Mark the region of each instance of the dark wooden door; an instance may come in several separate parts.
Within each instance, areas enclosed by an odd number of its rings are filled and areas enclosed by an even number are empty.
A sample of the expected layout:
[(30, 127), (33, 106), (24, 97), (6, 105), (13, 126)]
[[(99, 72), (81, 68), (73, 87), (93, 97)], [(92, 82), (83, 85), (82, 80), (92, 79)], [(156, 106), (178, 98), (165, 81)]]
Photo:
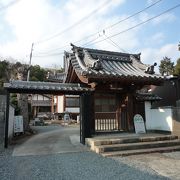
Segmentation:
[(122, 106), (120, 110), (120, 118), (119, 120), (120, 122), (119, 121), (121, 129), (123, 131), (127, 131), (128, 130), (128, 126), (127, 113), (127, 107), (126, 106)]

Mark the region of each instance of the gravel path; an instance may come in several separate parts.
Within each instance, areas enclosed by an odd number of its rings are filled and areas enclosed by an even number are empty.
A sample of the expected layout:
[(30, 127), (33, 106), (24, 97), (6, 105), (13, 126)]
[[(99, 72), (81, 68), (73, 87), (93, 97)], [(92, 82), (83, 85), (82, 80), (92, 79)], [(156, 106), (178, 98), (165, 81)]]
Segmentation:
[[(120, 159), (118, 161), (114, 159), (110, 158), (105, 158), (97, 154), (85, 150), (81, 151), (82, 147), (79, 146), (76, 139), (76, 130), (72, 131), (70, 127), (69, 140), (67, 140), (68, 135), (67, 128), (59, 128), (63, 131), (56, 131), (58, 127), (49, 127), (45, 129), (39, 128), (39, 132), (36, 139), (34, 136), (27, 141), (23, 145), (18, 144), (13, 151), (14, 147), (10, 147), (8, 150), (0, 152), (0, 180), (97, 180), (137, 180), (162, 180), (167, 179), (148, 169), (139, 169), (133, 166), (130, 166)], [(43, 141), (43, 143), (39, 146), (40, 150), (47, 147), (48, 143), (47, 142), (51, 142), (50, 146), (59, 143), (57, 151), (51, 148), (51, 153), (45, 154), (38, 152), (38, 148), (34, 151), (32, 156), (26, 151), (27, 155), (23, 152), (29, 148), (32, 148), (39, 145), (37, 144)], [(52, 141), (53, 131), (55, 136), (54, 141)], [(64, 140), (60, 141), (58, 140), (61, 136), (62, 139), (64, 136)], [(21, 146), (24, 148), (22, 153), (20, 152)], [(47, 139), (47, 141), (43, 139), (40, 140), (39, 138), (43, 138)], [(45, 133), (43, 137), (41, 133)], [(66, 153), (64, 150), (64, 145), (65, 147)], [(59, 135), (56, 134), (59, 132)], [(17, 154), (18, 148), (19, 150)]]
[(132, 167), (128, 166), (122, 162), (118, 162), (112, 159), (108, 158), (103, 158), (102, 156), (95, 154), (91, 152), (83, 152), (79, 153), (68, 153), (52, 155), (32, 156), (13, 157), (8, 154), (6, 155), (0, 156), (0, 174), (1, 180), (97, 180), (116, 180), (120, 179), (125, 180), (130, 180), (135, 179), (142, 180), (146, 179), (147, 180), (162, 180), (167, 178), (153, 174), (149, 172), (144, 172)]

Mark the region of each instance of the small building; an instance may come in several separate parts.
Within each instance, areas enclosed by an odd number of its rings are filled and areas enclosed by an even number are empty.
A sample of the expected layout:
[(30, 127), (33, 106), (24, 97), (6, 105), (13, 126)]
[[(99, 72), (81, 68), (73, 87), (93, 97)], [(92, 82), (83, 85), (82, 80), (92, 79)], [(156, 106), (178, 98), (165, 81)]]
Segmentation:
[(56, 109), (55, 113), (61, 113), (68, 112), (70, 115), (71, 119), (77, 120), (78, 115), (79, 117), (80, 111), (80, 100), (79, 95), (61, 95), (56, 96)]
[(33, 94), (28, 96), (28, 100), (31, 105), (33, 118), (37, 117), (39, 113), (48, 113), (50, 114), (52, 110), (53, 109), (55, 108), (53, 107), (54, 108), (51, 107), (55, 105), (53, 104), (52, 103), (52, 98), (53, 96), (52, 95), (40, 94), (42, 95), (38, 94)]
[(170, 77), (166, 77), (166, 78), (163, 85), (161, 86), (151, 86), (151, 91), (152, 93), (157, 95), (163, 98), (161, 99), (163, 100), (156, 102), (155, 101), (152, 105), (153, 108), (165, 106), (175, 106), (173, 107), (179, 106), (180, 108), (180, 76), (168, 76)]
[[(79, 102), (80, 100), (78, 95), (56, 95), (58, 96), (54, 96), (54, 113), (57, 114), (61, 114), (65, 112), (69, 112), (71, 119), (77, 120), (78, 117), (80, 113), (80, 104)], [(50, 82), (63, 83), (65, 80), (66, 74), (65, 72), (63, 73), (56, 73), (52, 74), (48, 73), (47, 80)]]

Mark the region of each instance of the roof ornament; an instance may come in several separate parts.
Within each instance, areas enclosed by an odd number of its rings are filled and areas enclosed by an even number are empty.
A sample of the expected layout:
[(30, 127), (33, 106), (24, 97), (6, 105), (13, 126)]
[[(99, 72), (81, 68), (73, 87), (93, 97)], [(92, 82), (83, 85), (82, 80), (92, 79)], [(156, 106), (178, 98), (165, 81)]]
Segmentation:
[(84, 55), (84, 61), (88, 69), (92, 69), (97, 70), (97, 71), (102, 69), (101, 59), (100, 58), (96, 59), (92, 58), (88, 51), (85, 49), (83, 49)]
[(150, 74), (155, 74), (154, 68), (157, 64), (156, 61), (154, 64), (146, 68), (145, 73)]
[(92, 69), (97, 70), (98, 70), (102, 69), (102, 65), (100, 59), (99, 59), (95, 61), (94, 61), (92, 65)]
[(130, 60), (133, 60), (140, 61), (141, 57), (140, 59), (141, 53), (140, 53), (135, 55), (131, 54), (130, 56)]

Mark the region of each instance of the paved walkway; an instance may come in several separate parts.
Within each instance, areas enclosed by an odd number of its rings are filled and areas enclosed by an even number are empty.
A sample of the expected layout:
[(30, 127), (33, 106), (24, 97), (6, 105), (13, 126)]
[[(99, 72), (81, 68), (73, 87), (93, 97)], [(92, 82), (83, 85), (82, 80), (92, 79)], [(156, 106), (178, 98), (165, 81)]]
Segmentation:
[(87, 147), (84, 146), (80, 143), (79, 128), (78, 126), (68, 127), (62, 127), (59, 125), (55, 125), (57, 126), (36, 126), (32, 127), (37, 133), (37, 134), (33, 136), (23, 143), (15, 146), (13, 153), (13, 156), (17, 156), (38, 155), (43, 155), (61, 153), (80, 152), (85, 151), (89, 151)]
[(113, 159), (122, 163), (122, 162), (130, 166), (135, 167), (142, 170), (145, 170), (149, 169), (149, 171), (154, 172), (165, 177), (167, 177), (173, 180), (180, 180), (180, 153), (178, 150), (177, 152), (165, 153), (158, 153), (150, 154), (136, 155), (125, 157), (115, 157), (111, 159)]

